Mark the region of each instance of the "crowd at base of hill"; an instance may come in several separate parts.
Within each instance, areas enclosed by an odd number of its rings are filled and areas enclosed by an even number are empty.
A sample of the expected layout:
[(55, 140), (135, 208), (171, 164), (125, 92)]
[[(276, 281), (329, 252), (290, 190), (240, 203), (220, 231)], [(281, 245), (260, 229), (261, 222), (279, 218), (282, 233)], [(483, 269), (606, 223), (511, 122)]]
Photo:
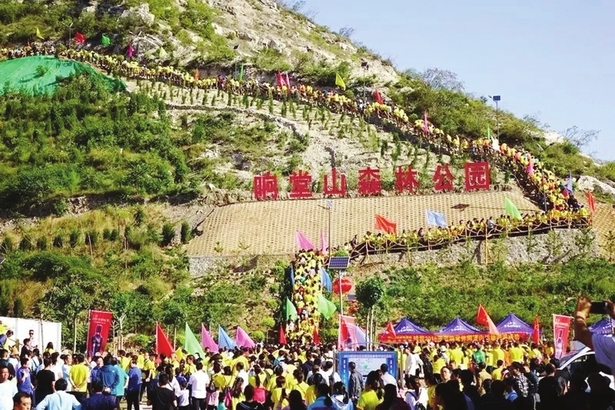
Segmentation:
[[(304, 410), (329, 409), (334, 410), (453, 409), (563, 409), (606, 410), (612, 405), (615, 394), (601, 374), (590, 374), (588, 380), (592, 393), (586, 393), (585, 376), (578, 378), (558, 372), (552, 343), (541, 345), (504, 341), (491, 344), (447, 342), (403, 345), (396, 347), (399, 372), (391, 375), (386, 363), (362, 376), (354, 363), (350, 363), (348, 378), (344, 383), (334, 367), (335, 353), (333, 346), (258, 346), (254, 349), (243, 348), (206, 354), (204, 358), (182, 352), (169, 357), (141, 351), (134, 354), (122, 350), (116, 355), (106, 352), (87, 359), (81, 354), (64, 354), (45, 352), (41, 357), (36, 350), (9, 357), (5, 349), (0, 360), (0, 410), (9, 410), (12, 397), (19, 391), (22, 395), (15, 398), (32, 397), (39, 410), (101, 409), (113, 410), (125, 399), (129, 410), (138, 410), (145, 399), (152, 406), (152, 410)], [(56, 408), (52, 406), (57, 395), (69, 406)], [(68, 401), (66, 391), (74, 398)]]

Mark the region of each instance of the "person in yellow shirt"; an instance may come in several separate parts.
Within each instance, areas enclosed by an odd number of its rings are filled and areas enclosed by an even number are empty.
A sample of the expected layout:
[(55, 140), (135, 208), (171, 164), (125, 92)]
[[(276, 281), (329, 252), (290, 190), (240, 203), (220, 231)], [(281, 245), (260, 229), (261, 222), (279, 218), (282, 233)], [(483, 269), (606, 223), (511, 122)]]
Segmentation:
[(456, 363), (457, 367), (461, 367), (463, 363), (464, 354), (462, 350), (459, 345), (455, 342), (453, 342), (453, 343), (450, 350), (449, 351), (449, 358)]
[(531, 349), (529, 353), (529, 358), (532, 359), (536, 359), (540, 362), (544, 361), (543, 360), (543, 356), (536, 343), (532, 343), (531, 345)]
[(296, 382), (293, 389), (299, 391), (304, 402), (306, 401), (306, 394), (309, 387), (309, 386), (304, 380), (304, 376), (303, 372), (299, 369), (294, 370), (294, 377), (296, 381)]
[(124, 350), (120, 350), (118, 351), (119, 361), (119, 365), (127, 372), (130, 368), (131, 360), (130, 355), (128, 355)]
[(492, 371), (491, 376), (493, 380), (503, 380), (504, 361), (502, 360), (498, 360), (496, 364), (498, 366)]
[(288, 397), (287, 390), (285, 387), (286, 383), (286, 379), (282, 376), (278, 376), (276, 379), (276, 384), (275, 388), (271, 392), (271, 399), (274, 405), (272, 410), (280, 410), (287, 406), (288, 406)]
[(357, 410), (375, 410), (378, 405), (381, 401), (377, 394), (377, 390), (379, 386), (379, 382), (380, 376), (378, 372), (373, 371), (368, 374), (364, 390), (359, 398), (356, 406)]
[[(447, 365), (445, 360), (440, 352), (439, 352), (434, 356), (433, 367), (433, 371), (434, 375), (439, 375), (442, 368), (446, 366)], [(438, 376), (436, 376), (436, 380), (438, 380)]]
[(76, 354), (76, 363), (70, 367), (69, 379), (71, 387), (71, 393), (76, 397), (78, 401), (82, 402), (86, 399), (87, 393), (87, 387), (89, 375), (90, 371), (87, 365), (85, 365), (85, 358), (83, 354)]
[(500, 343), (496, 343), (494, 347), (491, 351), (493, 357), (493, 361), (496, 365), (497, 367), (497, 362), (501, 360), (504, 364), (505, 362), (505, 353), (503, 349), (501, 347)]
[(521, 364), (525, 363), (524, 362), (524, 352), (522, 348), (520, 347), (518, 342), (515, 342), (511, 348), (509, 349), (509, 353), (511, 362), (517, 362)]

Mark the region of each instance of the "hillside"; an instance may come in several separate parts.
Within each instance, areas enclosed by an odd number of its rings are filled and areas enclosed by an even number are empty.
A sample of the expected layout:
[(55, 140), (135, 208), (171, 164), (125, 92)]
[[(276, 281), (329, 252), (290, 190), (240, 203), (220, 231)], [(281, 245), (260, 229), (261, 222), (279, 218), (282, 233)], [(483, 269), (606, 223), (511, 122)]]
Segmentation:
[[(326, 216), (316, 201), (250, 202), (253, 176), (270, 171), (285, 181), (294, 170), (303, 169), (321, 177), (333, 163), (349, 176), (366, 165), (383, 169), (383, 193), (369, 199), (347, 198), (338, 200), (343, 222), (334, 222), (335, 246), (369, 230), (375, 210), (400, 220), (400, 228), (416, 229), (424, 225), (425, 209), (445, 210), (449, 220), (458, 220), (457, 202), (471, 205), (463, 219), (489, 217), (481, 207), (499, 214), (506, 195), (524, 211), (539, 208), (520, 191), (506, 166), (492, 168), (492, 184), (505, 192), (434, 194), (431, 176), (437, 163), (450, 161), (457, 183), (463, 174), (463, 163), (474, 155), (469, 149), (450, 152), (450, 144), (421, 140), (415, 123), (428, 111), (432, 129), (471, 142), (484, 138), (488, 127), (495, 129), (495, 112), (484, 99), (430, 83), (424, 76), (398, 72), (374, 53), (269, 0), (200, 2), (126, 1), (87, 4), (71, 1), (17, 3), (0, 0), (0, 56), (20, 57), (0, 63), (0, 77), (3, 64), (14, 64), (29, 52), (56, 54), (62, 59), (89, 68), (69, 78), (58, 78), (47, 94), (28, 95), (19, 85), (48, 75), (43, 62), (4, 89), (0, 98), (0, 192), (2, 253), (7, 258), (0, 268), (0, 313), (63, 320), (66, 339), (71, 337), (75, 318), (82, 337), (87, 308), (108, 309), (126, 316), (125, 331), (147, 331), (157, 319), (169, 327), (204, 324), (242, 325), (260, 339), (276, 325), (265, 316), (278, 314), (288, 260), (268, 256), (253, 259), (249, 254), (292, 254), (292, 236), (299, 223), (313, 239), (318, 237)], [(457, 308), (438, 305), (451, 293), (460, 301), (469, 279), (486, 275), (471, 300), (502, 298), (494, 312), (503, 312), (508, 301), (527, 319), (539, 308), (550, 313), (565, 306), (552, 293), (568, 298), (598, 282), (595, 295), (608, 297), (611, 286), (599, 281), (612, 264), (580, 255), (576, 266), (586, 275), (582, 284), (573, 283), (573, 275), (567, 267), (531, 264), (441, 268), (430, 265), (388, 276), (387, 264), (368, 267), (388, 279), (390, 302), (379, 312), (379, 320), (417, 312), (411, 305), (415, 297), (442, 310), (424, 314), (425, 325), (434, 326)], [(563, 180), (568, 174), (597, 176), (608, 184), (615, 180), (612, 164), (598, 165), (580, 154), (579, 148), (566, 141), (548, 145), (537, 122), (500, 112), (500, 143), (533, 153), (543, 166)], [(394, 169), (400, 164), (417, 168), (424, 196), (394, 196)], [(187, 255), (238, 255), (237, 259), (220, 259), (203, 278), (189, 279)], [(614, 250), (607, 207), (600, 207), (599, 243), (610, 259)], [(290, 83), (306, 85), (311, 91), (288, 96), (274, 86), (277, 71), (288, 72)], [(128, 92), (120, 93), (106, 86), (106, 77), (91, 74), (92, 68), (125, 82)], [(335, 88), (338, 73), (348, 86), (333, 103), (324, 93)], [(412, 294), (398, 295), (406, 274), (415, 277), (417, 285)], [(426, 289), (439, 276), (455, 274), (460, 279)], [(77, 32), (85, 34), (85, 44), (62, 45)], [(487, 291), (489, 284), (515, 277), (509, 287)], [(457, 313), (470, 317), (468, 305), (460, 302)], [(357, 110), (358, 98), (368, 103), (368, 113)], [(376, 88), (386, 104), (373, 102)], [(316, 198), (322, 197), (322, 186), (314, 183)], [(365, 277), (366, 270), (355, 268), (355, 278)], [(218, 86), (217, 75), (227, 76), (224, 87)], [(281, 198), (286, 198), (288, 186), (281, 182)], [(357, 189), (356, 175), (349, 182), (349, 189)], [(152, 339), (134, 338), (135, 343), (147, 344)], [(407, 298), (393, 309), (397, 296)], [(103, 33), (111, 44), (102, 45)], [(530, 298), (542, 300), (538, 307)]]

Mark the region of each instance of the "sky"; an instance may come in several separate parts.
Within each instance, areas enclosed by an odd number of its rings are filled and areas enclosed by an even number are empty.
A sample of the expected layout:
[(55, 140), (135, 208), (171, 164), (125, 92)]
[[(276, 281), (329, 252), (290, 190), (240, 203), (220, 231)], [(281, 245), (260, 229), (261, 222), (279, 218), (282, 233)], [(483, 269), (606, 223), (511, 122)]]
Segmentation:
[(584, 148), (584, 152), (602, 160), (615, 160), (615, 117), (613, 113), (615, 93), (615, 26), (611, 23), (615, 12), (615, 0), (464, 0), (435, 0), (427, 1), (397, 0), (306, 0), (302, 11), (318, 23), (336, 31), (343, 27), (351, 27), (355, 30), (351, 38), (386, 58), (390, 58), (398, 70), (436, 68), (453, 71), (464, 84), (466, 92), (479, 96), (501, 95), (500, 108), (521, 117), (531, 115), (558, 133), (576, 125), (583, 130), (599, 130), (599, 138)]

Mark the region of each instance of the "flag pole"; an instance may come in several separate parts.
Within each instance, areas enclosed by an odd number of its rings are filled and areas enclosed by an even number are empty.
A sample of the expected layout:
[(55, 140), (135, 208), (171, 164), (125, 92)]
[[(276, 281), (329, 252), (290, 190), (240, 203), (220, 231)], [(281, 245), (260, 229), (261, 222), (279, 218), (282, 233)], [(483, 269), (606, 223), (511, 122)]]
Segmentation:
[(486, 223), (485, 228), (485, 265), (487, 265), (489, 264), (489, 260), (488, 241), (488, 223)]

